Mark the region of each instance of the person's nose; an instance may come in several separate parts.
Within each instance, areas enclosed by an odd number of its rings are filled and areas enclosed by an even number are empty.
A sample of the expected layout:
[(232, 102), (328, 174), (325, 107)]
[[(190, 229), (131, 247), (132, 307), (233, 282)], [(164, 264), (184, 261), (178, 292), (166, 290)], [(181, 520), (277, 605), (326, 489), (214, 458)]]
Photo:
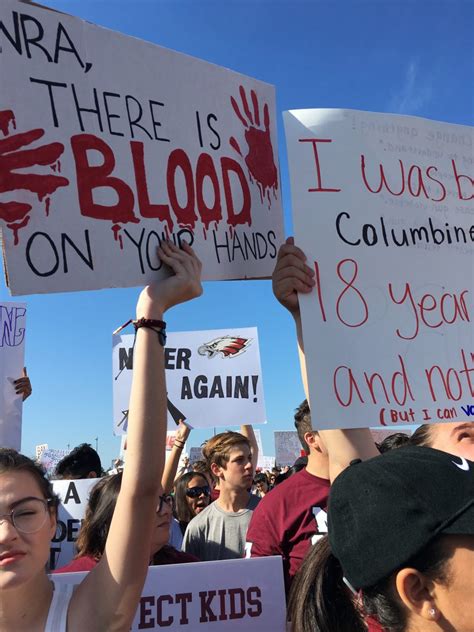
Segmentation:
[(12, 539), (14, 539), (18, 536), (18, 532), (13, 523), (10, 515), (4, 515), (0, 517), (0, 542), (6, 542)]

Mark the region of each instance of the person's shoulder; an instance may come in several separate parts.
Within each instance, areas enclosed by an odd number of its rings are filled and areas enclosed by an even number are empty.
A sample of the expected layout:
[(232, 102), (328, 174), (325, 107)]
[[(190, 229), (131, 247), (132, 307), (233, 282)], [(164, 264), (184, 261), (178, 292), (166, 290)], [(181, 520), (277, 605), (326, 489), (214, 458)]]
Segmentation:
[(212, 518), (216, 511), (217, 510), (213, 507), (214, 503), (212, 503), (198, 514), (188, 523), (187, 530), (191, 530), (193, 531), (197, 530), (201, 527), (207, 525), (208, 520)]
[(255, 510), (262, 500), (260, 497), (254, 494), (250, 494), (250, 496), (246, 508), (250, 510)]

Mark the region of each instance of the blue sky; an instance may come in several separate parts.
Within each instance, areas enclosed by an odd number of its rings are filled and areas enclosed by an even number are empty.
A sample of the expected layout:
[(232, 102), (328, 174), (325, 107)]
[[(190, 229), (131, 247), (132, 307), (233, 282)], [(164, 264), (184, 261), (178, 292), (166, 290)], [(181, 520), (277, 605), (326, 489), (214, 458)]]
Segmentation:
[[(278, 111), (314, 107), (337, 107), (416, 115), (454, 123), (472, 125), (474, 113), (474, 14), (472, 1), (376, 0), (371, 1), (345, 0), (147, 0), (50, 0), (47, 5), (107, 27), (225, 66), (275, 85)], [(98, 435), (101, 456), (106, 465), (117, 454), (120, 441), (112, 436), (111, 332), (133, 314), (137, 291), (126, 289), (24, 297), (29, 306), (26, 361), (35, 391), (24, 407), (22, 450), (27, 454), (33, 453), (35, 444), (47, 442), (50, 447), (63, 448), (85, 441), (94, 444)], [(267, 426), (261, 426), (265, 454), (274, 454), (273, 430), (292, 429), (293, 411), (303, 397), (291, 318), (274, 301), (269, 281), (206, 282), (204, 295), (198, 301), (174, 309), (168, 317), (170, 331), (258, 326), (268, 421)], [(291, 204), (282, 119), (279, 115), (278, 132), (286, 235), (291, 234)], [(188, 445), (199, 445), (208, 433), (194, 431)], [(2, 282), (0, 298), (7, 301), (10, 295)]]

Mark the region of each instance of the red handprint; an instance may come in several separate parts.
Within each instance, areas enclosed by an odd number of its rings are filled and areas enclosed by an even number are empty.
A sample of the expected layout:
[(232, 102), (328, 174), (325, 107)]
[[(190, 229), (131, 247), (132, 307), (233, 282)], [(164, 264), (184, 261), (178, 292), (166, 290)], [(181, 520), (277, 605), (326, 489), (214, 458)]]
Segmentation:
[[(59, 159), (64, 150), (64, 146), (58, 142), (48, 144), (32, 149), (21, 150), (21, 148), (30, 145), (41, 138), (45, 134), (43, 129), (35, 129), (27, 132), (19, 133), (0, 140), (0, 193), (26, 190), (36, 194), (41, 202), (46, 196), (45, 205), (47, 215), (49, 211), (49, 195), (55, 192), (57, 188), (69, 185), (69, 180), (63, 177), (55, 175), (20, 173), (14, 172), (33, 166), (49, 166), (54, 170), (59, 169)], [(30, 218), (29, 213), (33, 207), (27, 202), (8, 201), (0, 203), (0, 217), (14, 233), (14, 245), (19, 244), (18, 231), (27, 225)], [(0, 111), (0, 130), (4, 136), (9, 136), (10, 124), (16, 129), (15, 117), (11, 110)]]
[(248, 152), (245, 158), (235, 137), (230, 138), (230, 144), (245, 160), (251, 180), (257, 183), (262, 201), (266, 197), (270, 207), (271, 203), (270, 191), (272, 191), (275, 198), (278, 187), (278, 176), (275, 164), (270, 134), (270, 120), (268, 106), (265, 102), (263, 110), (263, 129), (261, 129), (258, 99), (255, 91), (251, 90), (251, 96), (253, 112), (251, 112), (244, 87), (240, 86), (239, 91), (245, 117), (242, 113), (236, 100), (231, 96), (231, 102), (235, 113), (245, 128), (245, 137), (248, 147)]

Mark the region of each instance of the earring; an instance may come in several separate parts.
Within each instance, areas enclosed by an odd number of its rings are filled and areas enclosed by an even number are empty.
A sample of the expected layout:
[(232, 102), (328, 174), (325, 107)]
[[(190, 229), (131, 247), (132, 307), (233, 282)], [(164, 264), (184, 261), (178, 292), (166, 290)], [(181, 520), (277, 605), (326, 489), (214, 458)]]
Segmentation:
[(433, 618), (434, 618), (436, 614), (436, 610), (433, 606), (429, 611), (429, 615)]

